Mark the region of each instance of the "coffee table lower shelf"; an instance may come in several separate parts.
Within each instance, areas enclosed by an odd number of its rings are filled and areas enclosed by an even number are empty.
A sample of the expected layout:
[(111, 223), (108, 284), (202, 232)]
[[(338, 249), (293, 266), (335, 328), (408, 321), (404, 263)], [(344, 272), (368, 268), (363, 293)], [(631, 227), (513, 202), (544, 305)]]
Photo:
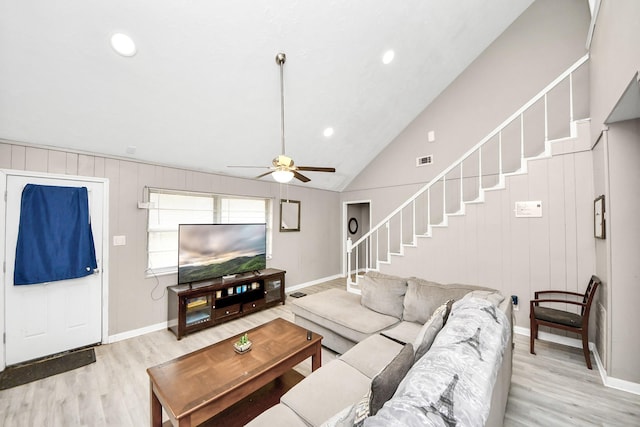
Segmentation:
[[(294, 370), (291, 370), (263, 387), (214, 417), (200, 425), (200, 427), (242, 427), (248, 423), (263, 412), (279, 403), (281, 397), (298, 383), (304, 379), (303, 375)], [(168, 420), (167, 426), (172, 426)]]

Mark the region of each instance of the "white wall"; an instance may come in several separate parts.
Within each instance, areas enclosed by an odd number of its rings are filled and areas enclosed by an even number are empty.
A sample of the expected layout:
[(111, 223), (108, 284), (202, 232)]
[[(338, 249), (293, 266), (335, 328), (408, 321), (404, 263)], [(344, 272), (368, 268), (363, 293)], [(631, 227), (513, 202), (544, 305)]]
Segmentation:
[[(518, 325), (528, 327), (528, 302), (534, 290), (554, 288), (583, 291), (590, 277), (595, 271), (595, 247), (592, 231), (593, 178), (588, 123), (582, 128), (579, 152), (530, 163), (530, 175), (509, 178), (506, 191), (488, 193), (486, 204), (467, 207), (467, 215), (449, 219), (449, 228), (436, 230), (432, 240), (419, 239), (419, 249), (406, 249), (406, 258), (393, 258), (392, 265), (383, 270), (406, 276), (414, 275), (446, 283), (461, 282), (496, 287), (509, 295), (517, 293), (523, 304), (517, 315)], [(579, 0), (563, 1), (537, 0), (484, 52), (357, 177), (341, 195), (342, 201), (371, 199), (374, 225), (438, 173), (480, 140), (584, 54), (590, 16), (587, 3)], [(584, 67), (576, 77), (576, 118), (588, 117), (588, 67)], [(543, 219), (517, 219), (512, 216), (515, 200), (543, 200)], [(436, 162), (431, 166), (415, 168), (415, 157), (432, 153)], [(554, 122), (551, 138), (562, 136), (566, 129)], [(427, 143), (427, 132), (435, 130), (436, 143)], [(559, 117), (569, 117), (560, 111)]]
[[(609, 376), (626, 381), (640, 382), (640, 333), (636, 330), (640, 320), (640, 313), (635, 302), (640, 296), (638, 259), (640, 254), (637, 213), (640, 208), (637, 189), (640, 182), (638, 171), (640, 136), (637, 121), (612, 124), (608, 133), (595, 150), (594, 166), (597, 171), (595, 185), (599, 194), (606, 195), (609, 219), (607, 228), (608, 236), (606, 241), (598, 243), (597, 258), (598, 270), (605, 282), (603, 303), (607, 311), (609, 335), (608, 339), (606, 367)], [(594, 142), (606, 127), (604, 123), (634, 75), (640, 68), (640, 50), (637, 45), (640, 16), (640, 3), (636, 0), (602, 0), (591, 46), (591, 77), (590, 81), (592, 138)]]
[(609, 186), (609, 206), (607, 230), (610, 247), (608, 258), (611, 266), (608, 287), (609, 293), (608, 307), (611, 322), (610, 335), (610, 357), (608, 371), (609, 376), (640, 384), (640, 333), (637, 327), (640, 323), (640, 312), (637, 305), (640, 300), (640, 264), (638, 260), (640, 253), (640, 222), (637, 215), (640, 210), (640, 170), (638, 166), (640, 159), (640, 119), (611, 124), (608, 132)]
[[(517, 325), (526, 328), (530, 325), (528, 305), (536, 290), (559, 289), (583, 293), (591, 276), (595, 271), (595, 259), (593, 231), (592, 162), (589, 146), (589, 128), (586, 122), (579, 140), (556, 143), (568, 145), (570, 152), (547, 159), (530, 161), (528, 174), (506, 177), (506, 189), (486, 192), (484, 203), (466, 205), (466, 215), (450, 217), (448, 227), (433, 229), (433, 238), (420, 238), (418, 248), (405, 248), (405, 257), (393, 257), (391, 265), (382, 267), (382, 272), (404, 276), (414, 275), (443, 283), (464, 283), (481, 285), (498, 289), (505, 295), (518, 295), (521, 309), (515, 313)], [(516, 218), (514, 211), (515, 201), (541, 200), (543, 214), (541, 218)], [(595, 329), (590, 334), (595, 338)]]
[(148, 164), (132, 161), (34, 147), (8, 141), (0, 141), (0, 168), (107, 178), (110, 184), (109, 241), (116, 235), (126, 235), (127, 246), (110, 246), (109, 336), (164, 323), (167, 319), (167, 299), (165, 288), (176, 283), (176, 274), (147, 278), (145, 272), (147, 263), (146, 244), (147, 210), (137, 209), (137, 201), (143, 201), (144, 186), (173, 189), (274, 198), (274, 211), (273, 258), (267, 262), (267, 266), (287, 270), (285, 281), (288, 287), (340, 274), (340, 258), (337, 254), (341, 246), (340, 211), (339, 193), (290, 185), (284, 197), (301, 201), (301, 232), (279, 233), (279, 212), (277, 205), (281, 190), (279, 185), (266, 179), (262, 181), (243, 179)]

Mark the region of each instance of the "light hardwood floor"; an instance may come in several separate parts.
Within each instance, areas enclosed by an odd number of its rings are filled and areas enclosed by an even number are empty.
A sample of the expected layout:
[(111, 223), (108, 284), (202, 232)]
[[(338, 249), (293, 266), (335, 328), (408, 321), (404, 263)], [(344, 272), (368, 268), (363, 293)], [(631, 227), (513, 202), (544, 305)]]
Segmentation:
[[(0, 392), (0, 427), (47, 426), (56, 427), (95, 426), (140, 427), (149, 425), (149, 381), (146, 372), (147, 368), (218, 341), (241, 333), (248, 329), (277, 317), (293, 321), (293, 315), (285, 305), (257, 313), (177, 340), (171, 332), (163, 330), (96, 348), (97, 363), (66, 373)], [(504, 426), (640, 426), (640, 396), (604, 387), (596, 371), (587, 370), (580, 350), (542, 342), (536, 345), (537, 357), (528, 353), (527, 337), (516, 336), (512, 383)], [(303, 289), (309, 295), (329, 288), (345, 286), (342, 279)], [(296, 368), (306, 376), (310, 371), (310, 362), (305, 362)], [(333, 352), (323, 349), (323, 364), (336, 356)]]

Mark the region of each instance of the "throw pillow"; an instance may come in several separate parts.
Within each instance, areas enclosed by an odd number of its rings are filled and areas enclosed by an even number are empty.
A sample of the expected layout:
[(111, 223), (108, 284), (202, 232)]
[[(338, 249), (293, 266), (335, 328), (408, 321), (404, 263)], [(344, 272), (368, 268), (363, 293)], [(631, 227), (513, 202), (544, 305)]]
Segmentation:
[(415, 361), (419, 360), (431, 347), (435, 338), (445, 324), (451, 310), (453, 300), (448, 300), (436, 309), (432, 315), (425, 323), (421, 329), (414, 343), (415, 353)]
[(373, 272), (368, 272), (363, 278), (361, 293), (361, 304), (366, 307), (374, 311), (401, 319), (403, 312), (403, 302), (407, 287), (406, 279), (394, 276), (389, 276)]
[(413, 364), (414, 360), (413, 344), (406, 344), (400, 352), (384, 369), (373, 378), (371, 386), (369, 406), (369, 413), (371, 416), (375, 415), (385, 402), (392, 398), (398, 386)]
[(365, 419), (369, 416), (369, 412), (370, 390), (361, 398), (362, 399), (353, 405), (344, 409), (323, 423), (320, 427), (362, 427)]

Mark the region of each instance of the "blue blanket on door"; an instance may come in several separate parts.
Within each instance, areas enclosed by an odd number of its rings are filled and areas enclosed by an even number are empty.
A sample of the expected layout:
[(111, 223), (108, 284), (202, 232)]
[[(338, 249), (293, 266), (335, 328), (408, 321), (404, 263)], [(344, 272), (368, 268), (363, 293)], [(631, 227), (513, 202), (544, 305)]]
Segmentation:
[(22, 193), (19, 229), (17, 242), (14, 275), (14, 285), (24, 285), (77, 278), (92, 274), (97, 265), (88, 204), (88, 192), (86, 187), (64, 187), (27, 184)]

